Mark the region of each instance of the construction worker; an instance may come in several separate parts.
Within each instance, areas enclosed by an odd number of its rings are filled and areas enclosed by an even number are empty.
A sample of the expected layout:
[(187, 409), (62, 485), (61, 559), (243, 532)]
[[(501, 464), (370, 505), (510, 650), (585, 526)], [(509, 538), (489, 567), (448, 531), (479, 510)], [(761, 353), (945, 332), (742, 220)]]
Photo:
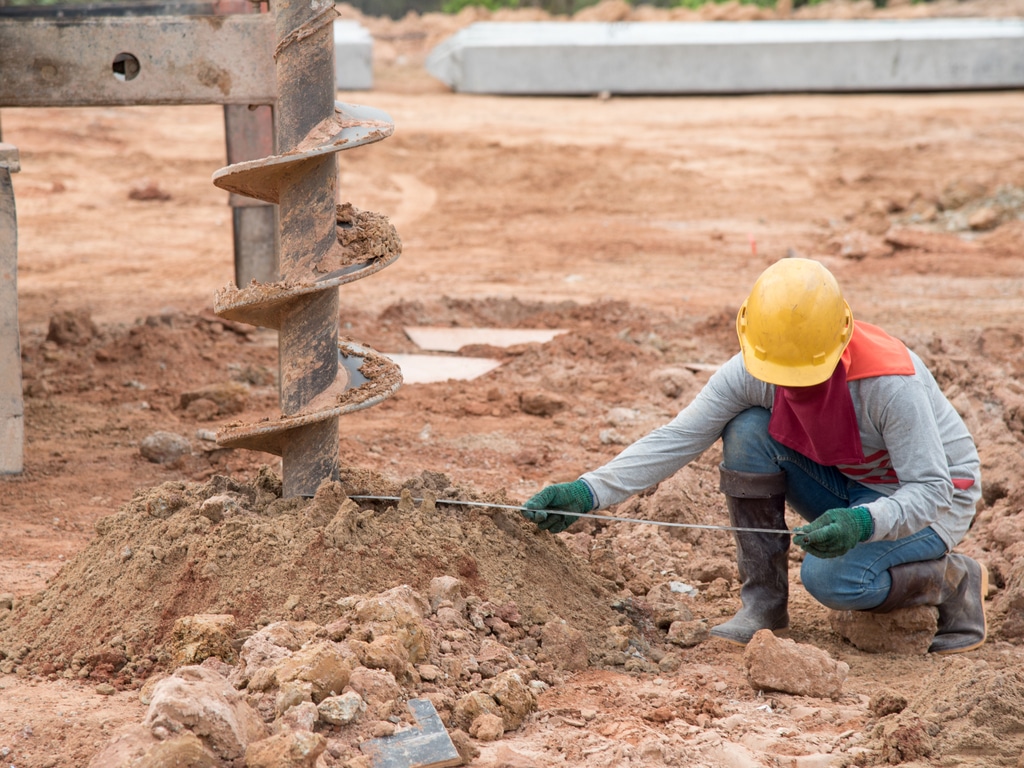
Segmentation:
[(608, 507), (664, 480), (723, 438), (720, 480), (732, 527), (778, 529), (783, 534), (735, 532), (742, 607), (734, 617), (710, 630), (712, 635), (744, 646), (758, 630), (788, 628), (788, 533), (784, 515), (786, 503), (809, 523), (793, 530), (793, 541), (806, 552), (801, 569), (802, 584), (815, 599), (835, 610), (883, 612), (917, 606), (936, 606), (939, 625), (929, 650), (936, 653), (966, 652), (986, 640), (985, 600), (989, 574), (975, 559), (951, 552), (968, 530), (981, 494), (978, 452), (969, 431), (919, 357), (883, 330), (854, 318), (834, 276), (817, 261), (793, 258), (777, 262), (761, 273), (735, 321), (741, 350), (714, 373), (693, 401), (670, 422), (640, 439), (603, 466), (571, 482), (548, 486), (526, 502), (524, 515), (544, 529), (558, 533), (574, 523), (577, 514)]

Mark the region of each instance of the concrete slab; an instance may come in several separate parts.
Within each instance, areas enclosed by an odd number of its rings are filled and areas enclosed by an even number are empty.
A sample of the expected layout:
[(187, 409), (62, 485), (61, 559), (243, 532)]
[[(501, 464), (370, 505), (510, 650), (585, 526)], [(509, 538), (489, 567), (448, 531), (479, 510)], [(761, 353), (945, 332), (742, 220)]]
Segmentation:
[(545, 343), (567, 331), (554, 329), (516, 329), (468, 328), (415, 326), (403, 328), (406, 334), (421, 349), (435, 351), (456, 352), (467, 345), (487, 345), (502, 348), (519, 344), (536, 343)]
[(20, 474), (24, 468), (24, 404), (22, 390), (22, 375), (18, 313), (17, 274), (17, 222), (14, 193), (11, 174), (20, 170), (20, 156), (16, 146), (0, 142), (0, 474)]
[(416, 384), (440, 382), (451, 380), (473, 380), (501, 366), (501, 361), (489, 358), (476, 358), (441, 355), (428, 355), (385, 353), (387, 357), (396, 363), (401, 368), (404, 384)]
[(372, 37), (368, 30), (356, 21), (338, 19), (334, 23), (335, 69), (337, 90), (370, 90), (373, 85), (372, 55), (373, 45)]
[(533, 95), (638, 94), (911, 91), (1021, 88), (1024, 84), (1024, 19), (954, 19), (807, 21), (700, 22), (487, 22), (470, 25), (436, 47), (425, 60), (428, 72), (458, 92)]

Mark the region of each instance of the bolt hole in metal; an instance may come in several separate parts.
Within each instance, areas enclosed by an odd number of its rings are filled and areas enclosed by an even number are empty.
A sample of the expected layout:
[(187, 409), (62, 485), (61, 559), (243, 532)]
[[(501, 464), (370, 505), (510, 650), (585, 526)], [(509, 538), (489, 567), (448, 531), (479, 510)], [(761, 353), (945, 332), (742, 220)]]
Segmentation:
[(118, 81), (123, 82), (132, 80), (139, 75), (141, 67), (138, 58), (132, 54), (124, 52), (116, 54), (113, 61), (112, 68), (114, 76)]

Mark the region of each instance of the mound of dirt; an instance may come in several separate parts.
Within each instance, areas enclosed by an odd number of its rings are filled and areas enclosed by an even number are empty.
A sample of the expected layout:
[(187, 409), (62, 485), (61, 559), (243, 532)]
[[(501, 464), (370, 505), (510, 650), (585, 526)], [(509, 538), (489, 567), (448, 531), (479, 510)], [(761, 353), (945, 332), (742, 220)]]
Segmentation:
[(966, 658), (957, 658), (949, 661), (927, 679), (921, 691), (905, 710), (882, 718), (875, 727), (873, 736), (877, 750), (867, 764), (899, 764), (939, 755), (971, 755), (991, 766), (1017, 766), (1024, 747), (1024, 673), (1017, 669), (1005, 668)]
[[(118, 512), (97, 522), (97, 538), (53, 579), (46, 590), (16, 604), (3, 620), (0, 642), (5, 663), (37, 672), (109, 680), (118, 686), (137, 685), (172, 661), (165, 644), (177, 618), (197, 614), (233, 614), (240, 630), (247, 631), (280, 620), (331, 622), (340, 616), (338, 601), (348, 596), (406, 585), (425, 591), (433, 578), (446, 575), (457, 578), (480, 599), (498, 607), (512, 605), (526, 627), (558, 618), (583, 634), (595, 657), (604, 648), (608, 628), (622, 620), (611, 608), (615, 588), (572, 556), (560, 539), (539, 531), (516, 512), (501, 509), (434, 504), (437, 497), (507, 504), (503, 492), (483, 495), (452, 486), (446, 476), (429, 472), (399, 485), (364, 470), (343, 470), (341, 482), (324, 484), (314, 499), (281, 499), (279, 478), (266, 469), (249, 484), (218, 476), (203, 484), (171, 482), (140, 492)], [(348, 495), (400, 496), (401, 502), (355, 502)]]

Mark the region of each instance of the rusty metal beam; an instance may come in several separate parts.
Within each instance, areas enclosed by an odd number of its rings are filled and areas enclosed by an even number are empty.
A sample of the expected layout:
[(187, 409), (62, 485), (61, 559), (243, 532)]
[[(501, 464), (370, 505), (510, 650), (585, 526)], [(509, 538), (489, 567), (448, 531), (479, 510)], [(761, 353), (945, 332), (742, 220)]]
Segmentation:
[(40, 19), (0, 19), (0, 107), (87, 106), (114, 106), (170, 104), (273, 104), (277, 99), (277, 76), (274, 61), (275, 31), (273, 14), (241, 14), (224, 16), (176, 16)]

